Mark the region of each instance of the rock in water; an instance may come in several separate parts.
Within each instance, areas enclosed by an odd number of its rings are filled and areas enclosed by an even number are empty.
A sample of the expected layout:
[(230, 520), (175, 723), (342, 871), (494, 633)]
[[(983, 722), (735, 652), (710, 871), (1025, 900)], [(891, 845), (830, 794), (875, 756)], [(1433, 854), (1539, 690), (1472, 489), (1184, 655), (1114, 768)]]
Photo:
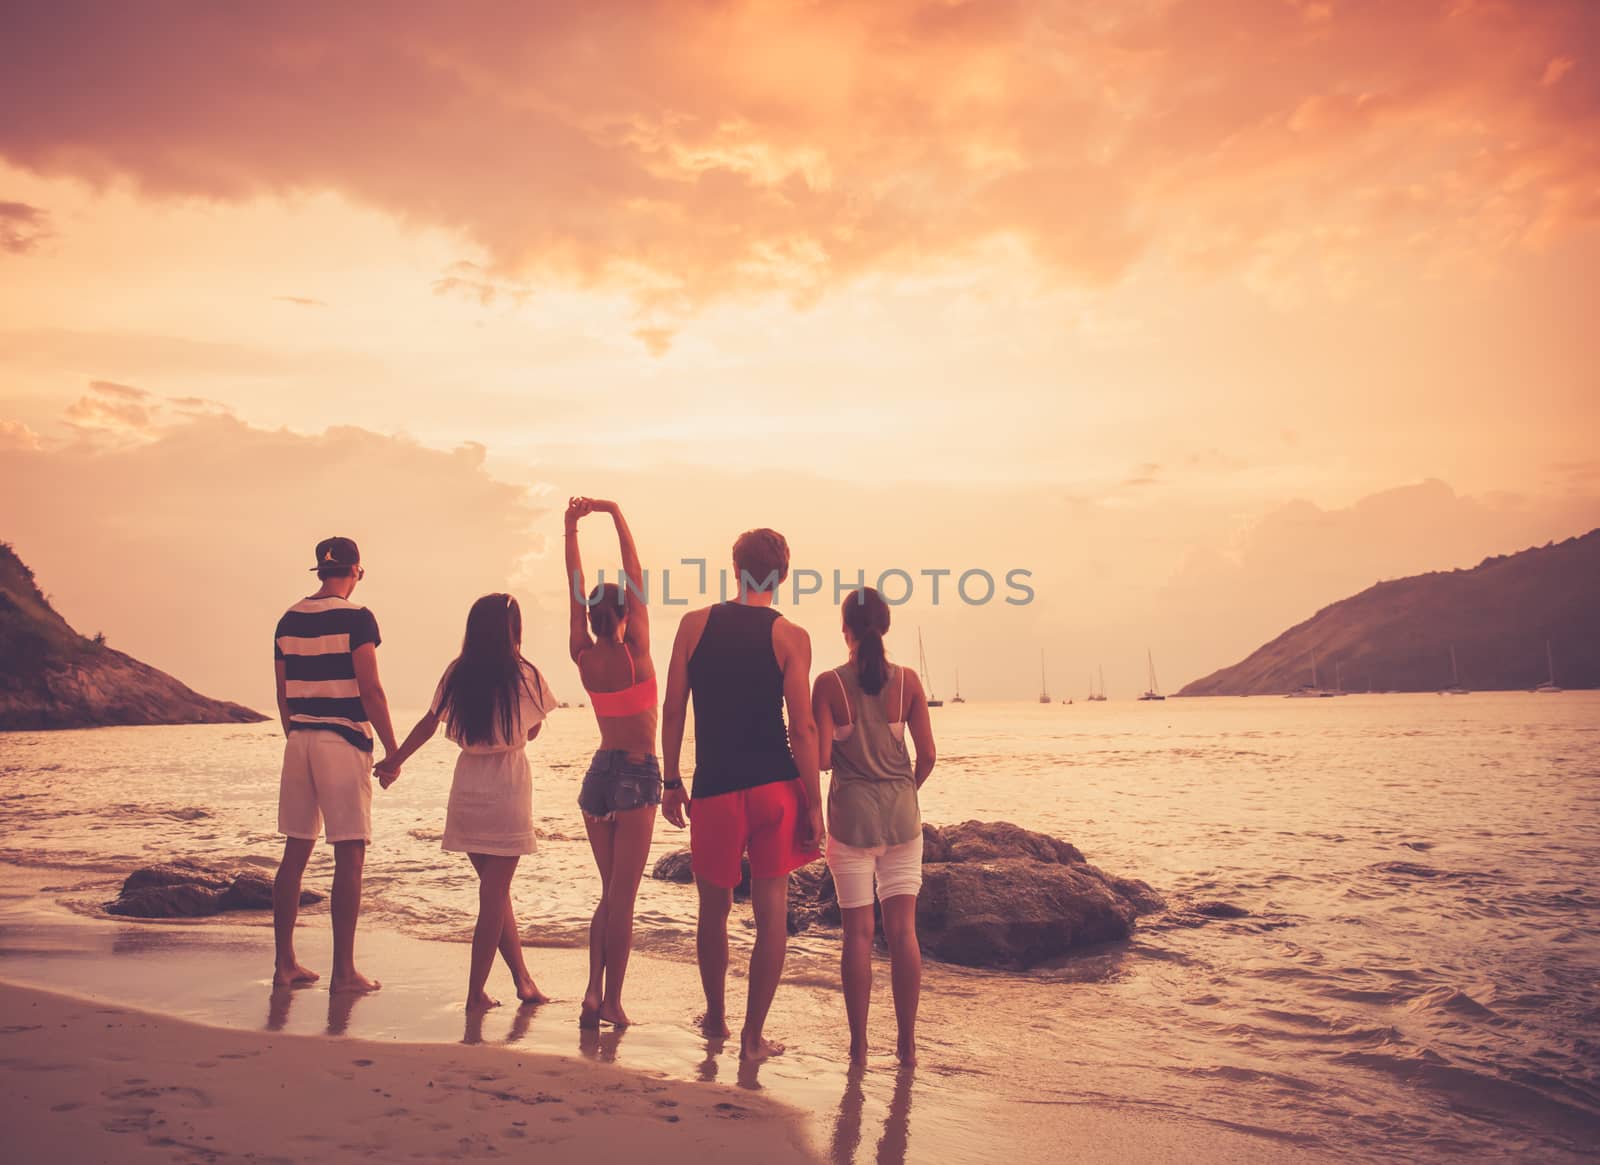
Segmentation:
[(1138, 910), (1085, 865), (1069, 866), (1014, 857), (979, 863), (942, 863), (925, 866), (923, 887), (917, 905), (918, 933), (925, 953), (942, 960), (968, 966), (1024, 969), (1095, 943), (1128, 938)]
[[(1004, 822), (969, 821), (942, 829), (924, 823), (924, 882), (917, 909), (918, 932), (925, 954), (943, 961), (979, 967), (1027, 968), (1096, 943), (1127, 938), (1138, 915), (1164, 908), (1163, 898), (1143, 881), (1109, 875), (1088, 863), (1071, 843)], [(815, 926), (839, 926), (841, 918), (832, 877), (825, 863), (818, 861), (792, 873), (790, 880), (788, 927), (791, 934)], [(692, 881), (688, 850), (666, 855), (654, 867), (654, 877), (684, 883)]]
[[(172, 862), (136, 869), (125, 880), (118, 898), (105, 906), (107, 912), (114, 915), (145, 918), (203, 917), (226, 911), (271, 909), (273, 880), (257, 869), (217, 869), (189, 859), (179, 859)], [(314, 891), (301, 890), (301, 905), (307, 905), (322, 901), (323, 895)]]

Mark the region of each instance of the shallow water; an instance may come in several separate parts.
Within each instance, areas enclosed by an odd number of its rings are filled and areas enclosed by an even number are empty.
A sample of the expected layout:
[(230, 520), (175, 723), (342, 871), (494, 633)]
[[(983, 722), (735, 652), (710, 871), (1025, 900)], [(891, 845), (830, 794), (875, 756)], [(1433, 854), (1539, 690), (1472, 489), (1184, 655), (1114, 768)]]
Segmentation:
[[(1049, 706), (964, 704), (935, 711), (942, 760), (923, 796), (928, 821), (1006, 820), (1068, 838), (1106, 870), (1143, 878), (1174, 900), (1225, 900), (1251, 915), (1192, 927), (1175, 915), (1144, 919), (1133, 941), (1024, 976), (928, 966), (923, 1060), (934, 1071), (1016, 1100), (1188, 1117), (1341, 1154), (1428, 1162), (1452, 1157), (1586, 1160), (1600, 1141), (1600, 903), (1591, 870), (1600, 854), (1600, 695), (1515, 693), (1296, 701), (1264, 698)], [(276, 726), (113, 729), (0, 737), (0, 859), (115, 870), (169, 856), (275, 859)], [(411, 763), (397, 788), (377, 795), (377, 841), (368, 860), (368, 915), (422, 937), (462, 939), (471, 925), (476, 889), (466, 859), (437, 850), (453, 750), (440, 740)], [(515, 897), (525, 929), (552, 943), (579, 944), (597, 884), (574, 799), (595, 735), (588, 712), (561, 712), (533, 746), (541, 849), (520, 871)], [(671, 959), (691, 957), (693, 891), (647, 879), (638, 904), (641, 946)], [(825, 993), (835, 981), (836, 938), (825, 933), (798, 937), (790, 977)], [(780, 994), (773, 1024), (822, 1045), (840, 1022), (827, 1007), (789, 1007)], [(657, 827), (657, 855), (687, 841), (663, 822)], [(649, 1014), (649, 987), (637, 985), (630, 1009)], [(322, 854), (311, 878), (324, 883), (330, 870)]]

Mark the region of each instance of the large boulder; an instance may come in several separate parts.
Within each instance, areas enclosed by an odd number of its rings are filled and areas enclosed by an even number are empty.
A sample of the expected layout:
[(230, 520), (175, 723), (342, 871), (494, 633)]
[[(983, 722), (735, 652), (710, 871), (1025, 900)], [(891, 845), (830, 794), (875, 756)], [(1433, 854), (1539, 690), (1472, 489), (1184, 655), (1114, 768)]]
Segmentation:
[(978, 967), (1027, 968), (1093, 944), (1128, 938), (1138, 912), (1134, 903), (1119, 894), (1086, 865), (1074, 866), (1016, 858), (978, 863), (939, 863), (925, 866), (923, 887), (917, 903), (918, 934), (925, 953), (943, 961)]
[[(1004, 822), (967, 822), (944, 828), (924, 824), (923, 886), (917, 909), (918, 932), (925, 954), (943, 961), (972, 966), (1026, 968), (1098, 943), (1128, 938), (1137, 916), (1165, 908), (1164, 900), (1145, 882), (1105, 873), (1089, 863), (1071, 843)], [(788, 926), (791, 933), (815, 927), (837, 927), (841, 920), (832, 875), (820, 860), (794, 872), (790, 877)], [(687, 850), (658, 860), (653, 876), (673, 881), (692, 882)]]
[[(180, 860), (137, 869), (125, 879), (118, 898), (104, 907), (112, 915), (146, 918), (182, 918), (207, 916), (226, 911), (268, 909), (272, 906), (273, 880), (257, 869), (218, 869), (190, 859)], [(301, 890), (301, 905), (309, 905), (321, 901), (323, 896), (315, 891)]]

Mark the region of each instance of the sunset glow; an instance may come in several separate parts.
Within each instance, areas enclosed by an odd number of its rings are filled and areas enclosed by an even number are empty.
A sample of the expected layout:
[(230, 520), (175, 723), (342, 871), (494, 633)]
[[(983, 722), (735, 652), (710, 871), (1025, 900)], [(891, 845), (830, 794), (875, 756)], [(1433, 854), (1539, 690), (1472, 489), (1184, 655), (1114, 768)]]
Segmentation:
[[(1460, 565), (1600, 525), (1594, 301), (1600, 242), (1600, 10), (1588, 2), (1151, 0), (1131, 5), (987, 3), (340, 6), (8, 5), (0, 41), (0, 325), (0, 524), (73, 622), (215, 694), (266, 705), (262, 627), (300, 577), (307, 547), (331, 531), (359, 537), (373, 572), (365, 596), (384, 614), (394, 698), (420, 702), (472, 596), (510, 586), (524, 597), (539, 658), (563, 655), (558, 505), (569, 493), (610, 494), (628, 506), (651, 566), (725, 557), (734, 534), (758, 523), (783, 529), (800, 564), (822, 570), (1031, 569), (1038, 599), (1027, 607), (910, 604), (890, 642), (905, 657), (922, 624), (939, 682), (993, 698), (1031, 697), (1041, 645), (1074, 692), (1101, 663), (1115, 694), (1141, 683), (1147, 644), (1174, 685), (1239, 658), (1278, 630), (1379, 578)], [(169, 596), (193, 586), (197, 569), (216, 606), (205, 636)], [(832, 650), (837, 616), (816, 601), (798, 615)]]

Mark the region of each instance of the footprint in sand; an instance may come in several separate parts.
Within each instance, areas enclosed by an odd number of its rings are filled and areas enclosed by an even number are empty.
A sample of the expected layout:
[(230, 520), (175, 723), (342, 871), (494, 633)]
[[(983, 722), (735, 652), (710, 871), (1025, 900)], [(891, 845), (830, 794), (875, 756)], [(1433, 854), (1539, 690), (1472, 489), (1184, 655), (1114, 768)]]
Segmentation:
[(55, 1112), (69, 1112), (82, 1107), (81, 1102), (69, 1101), (52, 1106), (50, 1111)]
[(364, 1068), (372, 1066), (375, 1062), (369, 1059), (356, 1059), (358, 1060), (352, 1061), (353, 1065), (360, 1068)]

